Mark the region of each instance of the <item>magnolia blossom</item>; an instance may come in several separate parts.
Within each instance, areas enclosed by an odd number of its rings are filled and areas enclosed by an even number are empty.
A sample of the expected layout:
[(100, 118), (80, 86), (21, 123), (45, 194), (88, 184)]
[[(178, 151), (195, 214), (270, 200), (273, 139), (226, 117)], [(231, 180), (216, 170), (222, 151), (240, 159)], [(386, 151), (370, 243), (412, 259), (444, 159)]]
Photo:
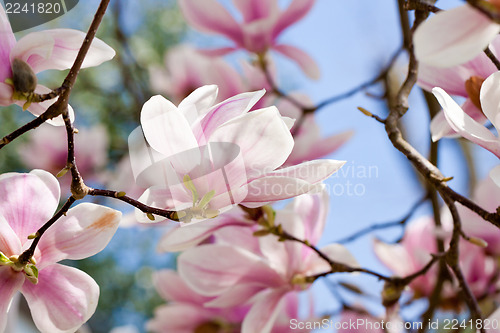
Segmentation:
[(210, 53), (220, 55), (231, 52), (239, 48), (243, 48), (256, 54), (263, 55), (271, 48), (296, 62), (308, 76), (315, 79), (319, 78), (319, 69), (313, 60), (303, 51), (293, 46), (285, 44), (279, 44), (276, 39), (284, 30), (305, 16), (314, 4), (315, 0), (293, 0), (286, 10), (280, 10), (277, 0), (254, 0), (232, 1), (243, 17), (243, 22), (237, 22), (226, 9), (216, 0), (199, 1), (195, 0), (179, 0), (179, 4), (184, 15), (189, 23), (198, 30), (209, 33), (220, 34), (232, 40), (237, 45), (211, 51)]
[[(66, 132), (64, 128), (56, 128), (46, 125), (41, 125), (37, 130), (29, 133), (30, 135), (29, 141), (20, 147), (19, 154), (24, 164), (30, 169), (39, 168), (50, 172), (55, 175), (61, 171), (66, 166), (67, 158), (67, 151)], [(80, 128), (77, 134), (75, 134), (75, 157), (78, 162), (78, 169), (82, 176), (88, 181), (95, 181), (97, 178), (97, 172), (107, 164), (107, 152), (109, 141), (107, 133), (104, 127), (99, 126), (88, 128)], [(68, 176), (60, 178), (64, 185), (69, 185), (71, 180)]]
[[(242, 93), (213, 106), (217, 93), (217, 86), (205, 86), (196, 90), (177, 106), (160, 96), (153, 97), (144, 106), (141, 113), (142, 130), (135, 130), (129, 139), (132, 165), (139, 186), (148, 188), (139, 199), (149, 205), (183, 212), (178, 216), (186, 222), (213, 217), (237, 204), (253, 207), (263, 206), (267, 203), (297, 196), (304, 193), (315, 192), (322, 190), (321, 182), (339, 169), (346, 162), (331, 160), (317, 160), (279, 169), (291, 153), (294, 143), (289, 129), (293, 123), (291, 119), (281, 116), (275, 106), (248, 112), (257, 101), (264, 95), (264, 91)], [(150, 148), (144, 147), (143, 136)]]
[[(424, 89), (430, 91), (435, 87), (439, 87), (443, 89), (451, 95), (463, 96), (467, 98), (463, 105), (461, 106), (465, 113), (478, 122), (483, 123), (487, 120), (482, 111), (479, 96), (482, 84), (486, 78), (497, 71), (496, 67), (484, 53), (481, 53), (473, 59), (463, 64), (445, 68), (432, 66), (425, 63), (419, 64), (418, 79), (417, 83)], [(433, 119), (431, 123), (431, 129), (432, 139), (435, 141), (444, 136), (451, 136), (456, 133), (450, 126), (446, 120), (444, 113), (441, 110)], [(491, 43), (490, 48), (493, 54), (500, 55), (500, 38), (498, 35)]]
[(226, 62), (222, 58), (214, 57), (209, 57), (199, 52), (189, 45), (179, 45), (169, 50), (165, 57), (165, 68), (155, 66), (150, 69), (151, 84), (154, 90), (161, 94), (165, 94), (171, 98), (174, 103), (179, 103), (192, 92), (201, 86), (209, 84), (216, 84), (219, 88), (219, 93), (218, 97), (219, 101), (229, 98), (246, 90), (240, 74)]
[[(442, 107), (447, 120), (451, 127), (460, 135), (488, 150), (500, 158), (500, 139), (485, 127), (473, 119), (462, 110), (458, 104), (442, 89), (438, 87), (431, 90), (438, 100)], [(497, 132), (500, 128), (500, 72), (496, 72), (488, 77), (482, 85), (479, 96), (482, 110), (486, 116), (497, 130)]]
[(433, 66), (440, 67), (449, 67), (462, 64), (472, 59), (482, 52), (497, 35), (500, 31), (500, 25), (490, 20), (487, 16), (468, 4), (449, 10), (439, 12), (429, 19), (421, 24), (415, 31), (414, 38), (415, 55), (420, 62)]
[(99, 287), (92, 278), (85, 273), (75, 268), (58, 264), (60, 260), (69, 259), (76, 260), (86, 258), (100, 252), (107, 244), (117, 229), (120, 218), (120, 212), (101, 206), (89, 203), (83, 203), (71, 209), (44, 233), (39, 242), (31, 262), (21, 263), (17, 259), (33, 242), (27, 238), (52, 217), (59, 203), (60, 187), (54, 176), (43, 170), (35, 170), (28, 174), (9, 173), (0, 175), (0, 283), (0, 332), (4, 332), (8, 308), (13, 296), (19, 291), (25, 296), (35, 324), (40, 331), (49, 333), (64, 332), (73, 332), (89, 319), (95, 311), (99, 295)]
[[(486, 221), (485, 221), (476, 213), (461, 205), (457, 205), (457, 209), (459, 212), (461, 218), (463, 231), (469, 236), (479, 238), (487, 242), (486, 252), (492, 255), (500, 255), (500, 231), (497, 227)], [(480, 206), (488, 211), (495, 211), (500, 205), (500, 187), (494, 183), (492, 177), (488, 177), (481, 181), (475, 189), (471, 199)], [(451, 216), (447, 215), (446, 218), (451, 219)]]
[[(443, 229), (436, 229), (433, 219), (426, 217), (422, 217), (407, 227), (403, 240), (398, 244), (387, 244), (376, 240), (374, 246), (375, 255), (397, 276), (405, 277), (423, 268), (431, 259), (431, 254), (437, 252), (436, 238), (441, 238), (447, 243), (451, 233), (452, 226), (449, 220), (443, 220)], [(491, 280), (495, 275), (497, 269), (494, 259), (486, 256), (484, 250), (479, 246), (463, 241), (460, 245), (460, 265), (471, 290), (475, 295), (480, 296), (488, 293), (490, 288), (495, 288), (491, 284)], [(436, 283), (438, 266), (434, 265), (427, 273), (416, 278), (409, 285), (413, 292), (415, 298), (426, 297), (431, 295)], [(455, 285), (445, 284), (443, 292), (443, 306), (457, 307), (457, 296), (459, 300)]]
[[(179, 274), (194, 291), (213, 299), (204, 305), (211, 307), (230, 307), (240, 304), (250, 304), (251, 308), (243, 321), (242, 333), (257, 332), (270, 332), (278, 314), (280, 305), (288, 293), (306, 289), (310, 284), (305, 277), (329, 271), (330, 265), (309, 248), (300, 243), (291, 241), (279, 242), (274, 234), (256, 238), (252, 236), (252, 230), (248, 228), (226, 227), (216, 232), (217, 243), (200, 245), (183, 252), (178, 259)], [(328, 197), (324, 193), (320, 195), (305, 195), (295, 199), (287, 208), (276, 212), (275, 225), (281, 224), (283, 230), (300, 239), (306, 239), (312, 244), (316, 243), (321, 236), (326, 218)], [(338, 244), (331, 244), (320, 250), (334, 260), (353, 266), (357, 266), (357, 262), (345, 248)]]
[[(69, 29), (55, 29), (29, 33), (17, 42), (3, 7), (0, 7), (0, 106), (6, 106), (16, 103), (23, 106), (28, 98), (29, 106), (29, 96), (33, 91), (42, 94), (49, 92), (48, 88), (37, 84), (35, 74), (50, 69), (65, 70), (71, 67), (84, 40), (85, 32)], [(101, 40), (94, 39), (82, 65), (82, 68), (96, 66), (114, 57), (115, 51)], [(33, 114), (38, 117), (53, 101), (47, 101), (37, 104), (33, 104), (27, 109)], [(64, 124), (61, 117), (54, 124)]]

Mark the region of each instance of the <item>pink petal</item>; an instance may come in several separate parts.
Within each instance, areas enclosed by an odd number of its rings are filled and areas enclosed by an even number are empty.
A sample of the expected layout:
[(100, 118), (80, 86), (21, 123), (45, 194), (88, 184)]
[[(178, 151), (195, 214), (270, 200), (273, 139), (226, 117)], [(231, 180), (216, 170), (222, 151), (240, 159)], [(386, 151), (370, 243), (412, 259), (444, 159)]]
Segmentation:
[(10, 267), (0, 266), (0, 328), (0, 332), (4, 332), (5, 328), (7, 324), (7, 314), (12, 300), (17, 291), (20, 289), (25, 279), (23, 274), (21, 273), (14, 272)]
[(271, 332), (274, 323), (281, 309), (282, 301), (287, 291), (286, 289), (278, 289), (265, 292), (263, 292), (258, 298), (243, 321), (241, 333), (266, 332)]
[(264, 286), (269, 285), (275, 285), (280, 283), (281, 279), (261, 258), (254, 254), (235, 246), (210, 244), (190, 249), (182, 253), (178, 258), (178, 270), (180, 275), (193, 290), (205, 296), (216, 296), (221, 294), (229, 289), (237, 283), (259, 283)]
[(75, 268), (57, 264), (47, 267), (39, 272), (38, 284), (35, 285), (26, 280), (21, 290), (27, 301), (30, 308), (33, 319), (38, 329), (43, 332), (58, 333), (68, 333), (73, 332), (86, 322), (93, 314), (97, 306), (99, 295), (99, 288), (95, 281), (87, 274)]
[(318, 183), (326, 179), (339, 170), (347, 161), (330, 160), (324, 159), (309, 161), (296, 165), (276, 170), (266, 176), (278, 176), (295, 178), (300, 179), (307, 181), (312, 184)]
[[(430, 92), (435, 87), (440, 87), (452, 95), (456, 95), (465, 97), (469, 97), (465, 89), (465, 82), (472, 76), (477, 75), (470, 70), (465, 64), (445, 68), (432, 66), (424, 62), (419, 64), (417, 85)], [(484, 60), (481, 55), (481, 60)]]
[(500, 72), (496, 72), (489, 76), (483, 83), (481, 87), (480, 94), (481, 107), (485, 115), (491, 122), (497, 130), (500, 130)]
[(237, 0), (232, 2), (236, 6), (243, 16), (244, 22), (248, 23), (249, 22), (254, 21), (271, 16), (275, 15), (279, 10), (278, 4), (276, 0)]
[(490, 131), (467, 115), (449, 95), (440, 88), (436, 87), (432, 91), (443, 108), (446, 118), (453, 129), (464, 137), (490, 151), (500, 158), (500, 141)]
[(46, 231), (40, 241), (38, 247), (41, 252), (41, 258), (38, 264), (40, 271), (44, 267), (62, 260), (67, 259), (78, 260), (92, 256), (103, 250), (107, 245), (113, 236), (117, 229), (121, 218), (121, 212), (106, 207), (90, 203), (82, 203), (69, 210), (67, 214)]
[(249, 282), (250, 283), (240, 284), (238, 283), (234, 285), (221, 295), (216, 298), (205, 303), (204, 306), (210, 308), (229, 308), (237, 306), (246, 305), (247, 303), (252, 302), (252, 298), (260, 292), (266, 287), (261, 284)]
[(240, 226), (247, 226), (251, 224), (231, 213), (226, 213), (215, 219), (208, 220), (204, 223), (181, 226), (172, 228), (163, 236), (158, 245), (158, 251), (163, 252), (178, 252), (183, 251), (200, 243), (209, 237), (218, 230), (226, 227), (235, 225)]
[[(59, 202), (59, 195), (60, 191), (59, 184), (55, 177), (46, 171), (39, 170), (35, 170), (28, 174), (12, 173), (8, 173), (0, 175), (0, 213), (6, 220), (17, 235), (20, 240), (25, 242), (28, 235), (34, 232), (51, 218), (57, 207)], [(37, 197), (37, 201), (32, 199)]]
[[(190, 94), (178, 105), (178, 109), (181, 110), (190, 123), (194, 123), (198, 117), (206, 113), (209, 109), (214, 103), (217, 97), (218, 93), (218, 87), (215, 85), (206, 85), (195, 90)], [(190, 109), (194, 109), (191, 115)], [(195, 116), (191, 118), (190, 116)]]
[(500, 31), (500, 26), (492, 21), (483, 14), (467, 4), (447, 11), (441, 11), (420, 25), (414, 35), (415, 54), (418, 60), (433, 66), (440, 67), (449, 67), (464, 63), (472, 59), (484, 50)]
[(0, 106), (8, 106), (12, 104), (13, 103), (12, 96), (13, 92), (13, 88), (11, 85), (7, 84), (2, 81), (1, 83), (0, 81)]
[[(36, 73), (49, 69), (65, 70), (71, 67), (85, 38), (85, 33), (76, 30), (68, 29), (53, 29), (43, 31), (30, 33), (19, 40), (12, 50), (11, 59), (19, 58), (27, 62)], [(92, 43), (83, 63), (82, 68), (98, 66), (100, 64), (113, 58), (115, 54), (114, 50), (101, 40), (95, 38)]]
[(322, 236), (328, 212), (329, 204), (329, 198), (327, 192), (323, 191), (322, 193), (315, 195), (303, 195), (296, 198), (293, 204), (293, 209), (303, 222), (305, 226), (303, 238), (308, 240), (312, 244), (317, 244)]
[(201, 305), (209, 299), (198, 294), (188, 287), (183, 279), (178, 274), (178, 273), (172, 270), (162, 270), (155, 273), (153, 277), (153, 281), (156, 288), (161, 297), (170, 302), (178, 302), (196, 304)]
[(171, 304), (157, 308), (155, 311), (155, 318), (147, 322), (146, 327), (148, 331), (160, 333), (172, 332), (179, 333), (191, 333), (195, 332), (196, 328), (202, 324), (216, 319), (216, 316), (210, 311), (198, 306), (190, 304)]
[(403, 277), (408, 275), (414, 272), (417, 268), (413, 264), (414, 261), (410, 258), (410, 255), (404, 247), (399, 244), (391, 245), (393, 244), (387, 244), (375, 238), (374, 243), (374, 252), (378, 259), (387, 267), (397, 276)]
[(260, 207), (270, 202), (282, 200), (298, 196), (307, 193), (317, 193), (323, 189), (322, 184), (311, 184), (310, 182), (295, 178), (279, 176), (266, 176), (252, 181), (248, 184), (248, 193), (245, 199), (241, 204), (247, 207), (252, 208)]
[(237, 44), (241, 45), (243, 39), (239, 24), (234, 19), (226, 9), (221, 4), (214, 0), (196, 1), (198, 0), (179, 0), (179, 5), (187, 21), (194, 27), (199, 30), (204, 32), (220, 34), (224, 35), (232, 40)]
[(303, 18), (310, 10), (313, 6), (316, 0), (293, 0), (289, 6), (280, 16), (273, 30), (273, 38), (276, 38), (280, 33), (291, 25)]
[(235, 47), (222, 47), (224, 48), (211, 49), (207, 49), (199, 50), (197, 51), (206, 56), (213, 57), (221, 57), (228, 54), (233, 52), (237, 50), (239, 48)]
[(167, 157), (186, 151), (199, 146), (192, 132), (191, 127), (184, 115), (168, 100), (158, 95), (154, 96), (145, 103), (141, 112), (141, 124), (146, 138), (151, 147)]
[(259, 90), (261, 91), (243, 93), (230, 98), (214, 106), (208, 110), (208, 112), (202, 120), (200, 129), (203, 133), (195, 133), (197, 137), (198, 141), (200, 141), (200, 137), (203, 136), (208, 139), (215, 130), (220, 126), (234, 118), (248, 112), (265, 94), (265, 90)]
[(11, 50), (14, 46), (16, 44), (16, 40), (11, 28), (8, 18), (2, 5), (0, 8), (0, 65), (0, 82), (4, 82), (6, 78), (12, 77), (11, 65), (10, 60), (10, 54)]
[[(448, 137), (450, 138), (457, 137), (458, 135), (449, 124), (443, 111), (441, 110), (432, 120), (430, 125), (430, 129), (433, 141), (436, 141), (444, 137)], [(461, 107), (463, 111), (476, 121), (480, 123), (484, 123), (488, 120), (484, 115), (474, 104), (470, 99), (467, 99)]]
[(273, 49), (287, 57), (298, 64), (301, 69), (303, 70), (306, 75), (312, 79), (317, 80), (320, 78), (320, 70), (315, 62), (308, 54), (301, 50), (295, 47), (290, 45), (281, 44), (279, 45), (274, 45)]
[(263, 171), (270, 171), (275, 169), (284, 163), (293, 148), (293, 139), (288, 128), (275, 107), (270, 107), (241, 115), (218, 127), (209, 140), (213, 142), (227, 142), (236, 144), (240, 147), (247, 173), (248, 178), (255, 177), (262, 174)]
[(2, 215), (0, 215), (0, 250), (5, 256), (9, 257), (13, 255), (18, 255), (21, 253), (22, 245), (19, 238)]

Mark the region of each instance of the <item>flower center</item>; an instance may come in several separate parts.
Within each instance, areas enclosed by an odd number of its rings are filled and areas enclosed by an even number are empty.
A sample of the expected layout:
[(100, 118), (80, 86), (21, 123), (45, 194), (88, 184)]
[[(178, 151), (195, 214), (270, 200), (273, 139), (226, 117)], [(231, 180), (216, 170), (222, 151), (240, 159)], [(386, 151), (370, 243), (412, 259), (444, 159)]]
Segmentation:
[(480, 100), (480, 90), (482, 85), (484, 81), (484, 79), (478, 76), (471, 76), (465, 83), (465, 89), (471, 101), (478, 109), (482, 111)]
[(23, 272), (28, 280), (34, 284), (38, 284), (38, 270), (36, 266), (36, 261), (32, 257), (28, 263), (22, 263), (18, 261), (19, 255), (14, 255), (9, 257), (5, 256), (5, 254), (0, 251), (0, 266), (7, 266), (11, 267), (14, 271), (19, 272)]
[(181, 219), (184, 222), (190, 222), (193, 218), (197, 219), (214, 218), (219, 215), (220, 211), (216, 209), (210, 209), (209, 206), (210, 200), (215, 196), (215, 189), (207, 193), (201, 198), (200, 198), (197, 190), (190, 176), (186, 174), (183, 179), (183, 183), (186, 188), (191, 192), (192, 196), (192, 200), (193, 204), (191, 208), (185, 211), (187, 215)]

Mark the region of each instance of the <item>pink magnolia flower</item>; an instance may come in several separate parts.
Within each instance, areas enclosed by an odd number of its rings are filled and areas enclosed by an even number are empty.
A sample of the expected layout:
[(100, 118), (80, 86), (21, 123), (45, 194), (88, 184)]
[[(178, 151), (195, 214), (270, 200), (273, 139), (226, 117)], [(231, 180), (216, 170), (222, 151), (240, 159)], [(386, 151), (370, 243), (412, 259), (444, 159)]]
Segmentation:
[(190, 94), (199, 87), (209, 84), (216, 84), (219, 88), (218, 100), (221, 101), (243, 92), (246, 90), (240, 74), (226, 62), (222, 58), (214, 57), (209, 57), (199, 52), (189, 45), (179, 45), (169, 50), (165, 57), (165, 68), (155, 66), (150, 69), (151, 84), (153, 89), (159, 93), (164, 94), (170, 97), (175, 104), (179, 103)]
[[(250, 229), (246, 228), (240, 233), (234, 232), (235, 227), (224, 239), (216, 243), (197, 246), (182, 253), (178, 259), (179, 274), (195, 292), (215, 298), (204, 305), (211, 307), (231, 307), (237, 304), (250, 304), (251, 308), (243, 321), (242, 333), (259, 332), (269, 332), (276, 319), (280, 305), (288, 293), (306, 289), (310, 285), (305, 278), (312, 275), (329, 271), (330, 265), (309, 248), (297, 242), (288, 241), (280, 242), (272, 235), (257, 238), (253, 237)], [(320, 195), (305, 195), (297, 198), (285, 209), (276, 212), (275, 224), (281, 224), (284, 230), (300, 239), (306, 239), (313, 244), (317, 242), (322, 233), (327, 213), (327, 194)], [(332, 244), (322, 248), (323, 252), (334, 260), (353, 266), (358, 265), (347, 249), (338, 244)]]
[[(490, 223), (485, 221), (476, 214), (467, 208), (461, 205), (457, 205), (457, 208), (461, 217), (462, 228), (466, 235), (479, 238), (487, 242), (488, 246), (484, 249), (488, 254), (495, 255), (500, 255), (500, 230), (495, 226)], [(500, 188), (494, 181), (492, 177), (487, 177), (478, 184), (472, 196), (472, 200), (485, 209), (489, 211), (495, 211), (500, 205)], [(447, 215), (447, 218), (451, 219), (451, 216)]]
[(278, 36), (287, 28), (305, 16), (314, 4), (315, 0), (293, 0), (286, 10), (280, 10), (277, 0), (254, 0), (232, 1), (243, 16), (243, 22), (238, 23), (221, 4), (215, 0), (198, 1), (194, 0), (179, 0), (179, 4), (184, 15), (189, 23), (198, 30), (209, 33), (220, 34), (232, 40), (237, 45), (216, 50), (209, 53), (220, 55), (231, 52), (240, 47), (257, 54), (264, 55), (270, 48), (295, 61), (308, 76), (314, 79), (319, 78), (319, 69), (313, 60), (303, 51), (293, 46), (277, 43)]
[[(46, 125), (42, 125), (34, 131), (30, 132), (30, 137), (28, 142), (22, 145), (19, 154), (22, 161), (29, 169), (43, 169), (55, 175), (61, 171), (66, 166), (67, 158), (67, 151), (66, 132), (64, 128), (56, 128)], [(98, 171), (105, 166), (107, 162), (108, 136), (104, 127), (99, 126), (88, 128), (81, 128), (75, 136), (75, 157), (78, 163), (78, 168), (83, 177), (88, 181), (96, 181)], [(71, 180), (69, 176), (59, 178), (64, 185), (69, 185)]]
[[(451, 232), (450, 220), (443, 220), (443, 230), (437, 230), (432, 219), (428, 217), (422, 217), (407, 227), (403, 240), (398, 244), (387, 244), (376, 240), (374, 246), (375, 253), (382, 263), (390, 269), (395, 276), (405, 277), (423, 268), (431, 259), (431, 254), (437, 252), (436, 237), (444, 238), (446, 244)], [(460, 264), (465, 277), (473, 293), (478, 296), (488, 293), (492, 287), (491, 281), (497, 269), (493, 258), (486, 256), (482, 248), (465, 241), (460, 243)], [(430, 296), (434, 288), (437, 277), (437, 265), (435, 265), (424, 275), (420, 276), (414, 280), (409, 285), (413, 292), (415, 298)], [(460, 298), (456, 284), (445, 284), (442, 303), (449, 307), (455, 307), (460, 304)]]
[[(144, 105), (141, 115), (142, 133), (139, 129), (133, 132), (129, 141), (133, 169), (139, 185), (149, 189), (139, 198), (146, 204), (161, 208), (182, 211), (187, 215), (185, 221), (213, 217), (237, 204), (259, 208), (267, 203), (321, 190), (321, 182), (339, 169), (345, 162), (332, 160), (316, 160), (285, 168), (279, 168), (286, 160), (292, 151), (294, 143), (289, 129), (293, 121), (280, 115), (275, 106), (248, 112), (263, 95), (264, 91), (242, 93), (213, 106), (217, 93), (217, 86), (204, 86), (194, 91), (176, 107), (172, 103), (160, 96), (153, 97)], [(143, 136), (147, 141), (151, 150), (144, 149)]]
[(500, 31), (500, 25), (490, 20), (487, 16), (468, 4), (449, 10), (439, 12), (419, 26), (415, 32), (414, 37), (415, 54), (418, 60), (422, 63), (438, 67), (449, 67), (462, 64), (472, 59), (482, 52), (497, 35)]
[[(26, 102), (26, 96), (16, 96), (31, 91), (19, 91), (15, 95), (14, 86), (5, 82), (13, 79), (13, 71), (14, 67), (20, 72), (16, 75), (24, 77), (18, 85), (25, 86), (41, 94), (49, 92), (48, 88), (36, 84), (36, 78), (32, 75), (50, 69), (63, 70), (71, 68), (85, 37), (85, 32), (69, 29), (55, 29), (29, 33), (17, 42), (4, 9), (1, 5), (0, 8), (0, 105), (7, 106), (14, 103), (22, 105)], [(96, 66), (114, 57), (115, 51), (101, 40), (94, 39), (81, 68)], [(54, 101), (48, 101), (38, 104), (33, 104), (27, 109), (36, 116), (40, 115)], [(62, 124), (62, 118), (54, 124)], [(19, 98), (25, 99), (19, 102)]]
[[(479, 98), (479, 94), (482, 83), (489, 76), (497, 71), (496, 67), (484, 53), (480, 53), (474, 58), (466, 63), (446, 68), (433, 66), (423, 63), (419, 63), (418, 80), (418, 84), (425, 90), (430, 91), (435, 87), (439, 87), (451, 94), (468, 98), (462, 106), (463, 111), (478, 122), (483, 123), (487, 120), (482, 111)], [(434, 117), (431, 123), (431, 130), (432, 138), (435, 142), (444, 136), (451, 136), (456, 133), (450, 126), (446, 120), (444, 113), (442, 111)], [(491, 43), (490, 48), (495, 55), (500, 55), (500, 37), (497, 36)]]
[[(447, 120), (451, 127), (460, 135), (488, 150), (500, 158), (500, 139), (485, 127), (473, 119), (462, 110), (458, 104), (442, 89), (437, 87), (432, 89), (433, 93), (438, 100), (442, 107)], [(488, 77), (481, 86), (480, 95), (480, 99), (481, 107), (485, 115), (491, 122), (498, 132), (500, 128), (500, 72), (496, 72)]]
[(9, 303), (15, 294), (20, 291), (26, 299), (36, 325), (41, 332), (73, 332), (89, 319), (95, 311), (99, 295), (99, 287), (92, 278), (80, 270), (56, 263), (65, 259), (79, 260), (94, 255), (103, 249), (116, 231), (120, 218), (120, 212), (101, 206), (89, 203), (80, 204), (70, 210), (43, 234), (35, 252), (32, 262), (24, 265), (17, 261), (17, 257), (33, 243), (27, 238), (52, 217), (59, 203), (59, 184), (53, 175), (41, 170), (35, 170), (28, 174), (9, 173), (0, 175), (0, 282), (0, 332), (4, 331)]

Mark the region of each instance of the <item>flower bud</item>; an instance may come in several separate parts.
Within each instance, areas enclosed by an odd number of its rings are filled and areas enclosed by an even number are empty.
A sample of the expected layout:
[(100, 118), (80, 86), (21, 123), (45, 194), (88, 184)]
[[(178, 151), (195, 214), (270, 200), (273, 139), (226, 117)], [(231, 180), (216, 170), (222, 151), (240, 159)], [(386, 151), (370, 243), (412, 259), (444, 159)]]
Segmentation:
[(13, 83), (16, 92), (25, 93), (30, 93), (34, 92), (37, 85), (37, 78), (34, 72), (31, 67), (27, 63), (20, 59), (17, 58), (12, 61)]

